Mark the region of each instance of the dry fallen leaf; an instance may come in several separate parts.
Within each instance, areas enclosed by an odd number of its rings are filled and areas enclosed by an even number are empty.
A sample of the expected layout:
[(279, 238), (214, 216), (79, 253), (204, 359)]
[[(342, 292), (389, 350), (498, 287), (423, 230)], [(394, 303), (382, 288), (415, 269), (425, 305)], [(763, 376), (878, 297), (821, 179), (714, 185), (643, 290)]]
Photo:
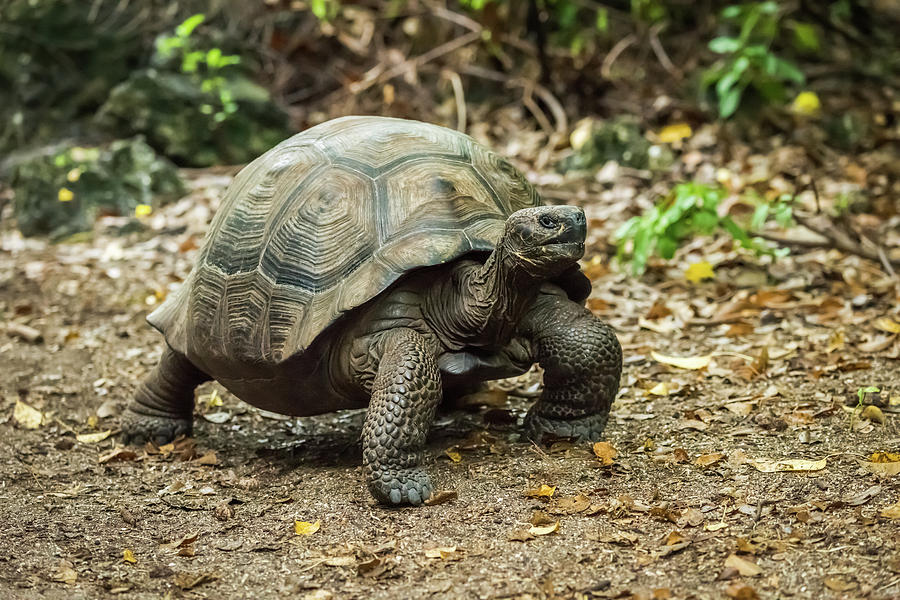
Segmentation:
[(900, 501), (899, 501), (887, 507), (886, 507), (879, 512), (880, 517), (889, 519), (896, 520), (900, 519)]
[(848, 591), (856, 587), (856, 582), (847, 581), (841, 577), (833, 576), (828, 577), (824, 578), (823, 582), (826, 587), (834, 591), (841, 592)]
[(736, 600), (758, 600), (759, 596), (753, 588), (739, 581), (730, 584), (726, 589), (725, 592), (727, 596)]
[(900, 324), (888, 317), (884, 317), (877, 319), (874, 323), (874, 328), (890, 333), (900, 333)]
[(730, 567), (736, 569), (741, 576), (750, 577), (756, 576), (762, 573), (762, 569), (754, 563), (742, 558), (735, 554), (731, 554), (725, 561), (725, 567)]
[(657, 384), (652, 388), (650, 389), (648, 393), (653, 395), (660, 396), (666, 396), (670, 394), (671, 390), (671, 384), (664, 381)]
[(97, 443), (107, 439), (113, 431), (109, 430), (99, 432), (91, 433), (76, 434), (76, 439), (78, 442), (85, 443)]
[(818, 471), (827, 467), (827, 459), (815, 460), (794, 459), (774, 460), (766, 458), (758, 458), (748, 461), (753, 467), (762, 472), (768, 473), (781, 472), (795, 472)]
[(711, 360), (712, 356), (708, 355), (692, 357), (676, 357), (664, 355), (651, 350), (651, 357), (658, 362), (679, 368), (691, 370), (696, 370), (704, 368), (708, 366)]
[(36, 429), (40, 427), (44, 420), (44, 416), (40, 411), (21, 401), (17, 400), (14, 408), (13, 417), (16, 422), (25, 429)]
[(176, 585), (183, 590), (189, 590), (200, 585), (213, 581), (218, 578), (218, 575), (212, 572), (205, 572), (203, 573), (176, 573), (173, 580)]
[(123, 559), (122, 557), (123, 562), (134, 564), (138, 561), (137, 560), (132, 550), (130, 549), (125, 549), (123, 552)]
[(657, 134), (658, 139), (660, 143), (672, 143), (681, 141), (683, 139), (691, 137), (693, 133), (691, 126), (686, 123), (681, 122), (668, 125), (662, 128)]
[(862, 419), (871, 421), (883, 425), (885, 424), (886, 420), (884, 413), (878, 406), (872, 405), (866, 405), (863, 409), (861, 415)]
[(525, 542), (536, 538), (529, 530), (523, 529), (518, 529), (511, 531), (507, 534), (507, 541), (514, 541)]
[(528, 533), (529, 533), (535, 536), (542, 536), (547, 535), (558, 532), (559, 528), (559, 522), (558, 520), (551, 524), (539, 526), (535, 525), (528, 529)]
[(131, 461), (137, 459), (137, 453), (131, 449), (120, 447), (121, 448), (116, 448), (107, 453), (100, 456), (99, 461), (100, 464), (104, 464), (109, 462), (124, 461)]
[(463, 552), (455, 546), (448, 547), (440, 547), (428, 549), (424, 551), (425, 556), (429, 558), (445, 560), (446, 561), (455, 561), (463, 558)]
[(556, 486), (549, 486), (545, 484), (541, 484), (539, 488), (533, 489), (529, 489), (524, 492), (524, 496), (529, 497), (545, 497), (549, 498), (552, 497), (556, 490)]
[(595, 455), (599, 458), (604, 466), (608, 466), (614, 464), (614, 460), (618, 453), (616, 449), (608, 442), (595, 442), (592, 447)]
[(51, 575), (53, 580), (62, 582), (72, 586), (76, 583), (78, 576), (76, 571), (75, 571), (73, 563), (67, 560), (60, 560), (60, 561), (56, 568)]
[(689, 264), (685, 272), (685, 278), (692, 283), (698, 283), (705, 279), (715, 279), (715, 274), (712, 266), (709, 262), (703, 261)]
[(311, 535), (319, 530), (321, 525), (320, 520), (317, 520), (313, 523), (302, 521), (295, 520), (294, 526), (294, 530), (296, 535)]
[(449, 448), (444, 451), (445, 455), (450, 458), (452, 462), (457, 463), (461, 462), (461, 454), (454, 448)]
[(707, 467), (715, 464), (722, 461), (725, 457), (725, 454), (721, 453), (711, 453), (698, 456), (695, 460), (694, 463), (699, 466), (703, 467)]
[(433, 506), (445, 503), (454, 500), (458, 497), (458, 492), (454, 490), (441, 490), (433, 493), (431, 497), (424, 502), (424, 505)]

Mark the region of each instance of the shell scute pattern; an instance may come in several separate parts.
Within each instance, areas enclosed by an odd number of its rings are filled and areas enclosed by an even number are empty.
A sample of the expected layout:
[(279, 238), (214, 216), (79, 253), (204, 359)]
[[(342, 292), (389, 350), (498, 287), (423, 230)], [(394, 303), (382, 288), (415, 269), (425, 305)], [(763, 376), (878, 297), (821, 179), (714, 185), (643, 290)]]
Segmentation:
[(375, 297), (410, 269), (448, 262), (472, 250), (491, 250), (502, 232), (505, 220), (513, 211), (540, 203), (536, 192), (509, 163), (458, 132), (423, 123), (375, 117), (347, 117), (322, 124), (286, 140), (245, 168), (236, 178), (222, 202), (197, 265), (182, 288), (148, 318), (175, 349), (208, 364), (278, 363), (301, 351), (342, 314)]

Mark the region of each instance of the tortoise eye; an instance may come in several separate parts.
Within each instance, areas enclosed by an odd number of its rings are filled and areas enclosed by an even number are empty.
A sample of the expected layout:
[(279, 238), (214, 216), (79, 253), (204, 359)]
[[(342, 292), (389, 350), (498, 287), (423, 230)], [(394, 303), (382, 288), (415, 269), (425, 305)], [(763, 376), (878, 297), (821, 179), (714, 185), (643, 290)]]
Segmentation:
[(550, 229), (556, 228), (557, 224), (557, 221), (549, 215), (544, 214), (539, 219), (539, 223), (542, 227)]

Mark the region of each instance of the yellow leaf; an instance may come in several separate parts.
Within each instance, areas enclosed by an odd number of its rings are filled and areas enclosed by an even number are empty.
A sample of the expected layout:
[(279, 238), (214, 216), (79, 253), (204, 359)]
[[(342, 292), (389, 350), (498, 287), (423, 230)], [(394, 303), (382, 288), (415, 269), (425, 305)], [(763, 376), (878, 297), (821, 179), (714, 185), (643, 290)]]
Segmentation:
[(866, 405), (862, 411), (860, 418), (881, 424), (885, 424), (886, 419), (882, 410), (878, 407), (874, 405)]
[(669, 395), (670, 391), (670, 384), (667, 382), (661, 382), (649, 390), (649, 394), (660, 396), (664, 396)]
[(729, 525), (725, 522), (717, 522), (719, 523), (705, 524), (703, 528), (707, 531), (716, 531), (724, 528)]
[(815, 460), (794, 459), (776, 460), (765, 458), (759, 458), (748, 461), (750, 464), (759, 471), (768, 473), (779, 472), (797, 472), (818, 471), (824, 469), (827, 465), (827, 459)]
[(557, 532), (559, 529), (559, 522), (558, 520), (553, 523), (548, 525), (540, 526), (532, 526), (527, 532), (533, 535), (538, 536), (548, 535)]
[(875, 328), (886, 332), (893, 333), (900, 333), (900, 324), (888, 317), (884, 317), (877, 319), (874, 323)]
[(125, 549), (123, 552), (123, 562), (127, 562), (133, 564), (135, 564), (137, 561), (131, 549)]
[(711, 360), (711, 355), (698, 356), (694, 357), (675, 357), (663, 355), (651, 350), (651, 357), (658, 362), (668, 365), (684, 369), (696, 370), (704, 368), (708, 366)]
[(219, 407), (223, 406), (223, 401), (217, 390), (214, 389), (209, 395), (206, 400), (206, 404), (207, 408), (212, 408)]
[(591, 138), (593, 127), (593, 121), (590, 119), (582, 119), (576, 126), (570, 135), (570, 144), (573, 150), (577, 151), (584, 147), (585, 145)]
[(543, 483), (539, 488), (526, 490), (524, 493), (525, 496), (530, 497), (552, 497), (556, 490), (556, 486), (549, 486)]
[(317, 520), (313, 523), (302, 521), (295, 521), (294, 526), (295, 534), (300, 535), (310, 535), (316, 532), (320, 529), (320, 520)]
[(792, 112), (806, 116), (811, 116), (816, 114), (819, 112), (821, 105), (819, 98), (815, 92), (809, 91), (804, 91), (797, 95), (791, 105)]
[(13, 416), (14, 420), (26, 429), (37, 429), (42, 425), (44, 418), (43, 414), (38, 410), (19, 400), (15, 404)]
[(70, 182), (75, 182), (79, 180), (82, 173), (81, 168), (72, 168), (67, 174), (67, 180)]
[(894, 462), (879, 462), (859, 461), (859, 464), (874, 474), (886, 477), (892, 477), (900, 475), (900, 461)]
[(685, 278), (692, 283), (698, 283), (705, 279), (715, 279), (715, 274), (712, 265), (706, 261), (700, 261), (689, 265), (685, 271)]
[(870, 461), (876, 463), (883, 463), (900, 462), (900, 453), (888, 452), (874, 452), (870, 457)]
[(445, 455), (449, 457), (455, 464), (461, 462), (461, 454), (457, 451), (452, 448), (445, 450)]
[(77, 434), (76, 437), (77, 441), (84, 443), (97, 443), (103, 441), (111, 435), (111, 430), (106, 430), (101, 432), (89, 433)]
[(689, 124), (685, 123), (677, 123), (666, 126), (656, 135), (661, 143), (670, 143), (677, 142), (683, 139), (691, 137), (693, 132)]
[(135, 208), (135, 216), (139, 218), (149, 216), (152, 212), (152, 206), (147, 204), (138, 204)]
[(592, 447), (594, 454), (599, 458), (600, 458), (603, 465), (610, 465), (614, 464), (614, 459), (617, 455), (617, 451), (609, 442), (595, 442)]
[(67, 202), (72, 201), (74, 197), (74, 193), (67, 188), (63, 187), (58, 190), (58, 200), (61, 202)]

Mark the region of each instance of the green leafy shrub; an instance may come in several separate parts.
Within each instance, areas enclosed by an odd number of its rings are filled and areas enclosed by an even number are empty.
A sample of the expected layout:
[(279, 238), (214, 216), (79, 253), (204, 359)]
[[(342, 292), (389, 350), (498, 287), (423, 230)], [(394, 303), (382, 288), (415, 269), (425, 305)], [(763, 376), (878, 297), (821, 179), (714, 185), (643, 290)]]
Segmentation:
[(160, 157), (139, 137), (96, 147), (61, 146), (13, 159), (10, 168), (16, 220), (19, 228), (24, 235), (48, 234), (55, 238), (90, 229), (98, 214), (131, 215), (139, 205), (149, 205), (178, 197), (185, 190), (176, 170), (169, 161)]
[(199, 167), (223, 162), (238, 163), (246, 162), (264, 152), (289, 135), (287, 114), (271, 101), (268, 91), (253, 82), (239, 69), (241, 57), (224, 53), (219, 47), (210, 47), (195, 36), (196, 29), (205, 19), (199, 14), (187, 19), (176, 28), (174, 34), (158, 37), (151, 63), (153, 67), (136, 71), (125, 81), (115, 87), (97, 115), (97, 122), (111, 132), (129, 135), (144, 135), (150, 144), (180, 164)]
[[(805, 82), (805, 76), (793, 63), (776, 55), (772, 47), (775, 41), (783, 35), (778, 3), (770, 1), (732, 5), (725, 8), (721, 14), (722, 21), (732, 29), (737, 28), (737, 34), (717, 37), (709, 42), (709, 49), (723, 57), (704, 72), (701, 83), (701, 90), (704, 94), (710, 87), (714, 87), (720, 117), (728, 118), (736, 112), (749, 88), (767, 102), (781, 104), (787, 100), (786, 84), (792, 83), (800, 85)], [(792, 28), (797, 42), (811, 46), (816, 39), (814, 29), (803, 23), (793, 22)]]
[(745, 228), (740, 225), (729, 215), (720, 215), (720, 204), (729, 195), (724, 188), (700, 183), (689, 182), (676, 185), (668, 196), (643, 215), (629, 220), (615, 233), (620, 261), (630, 260), (632, 273), (636, 275), (643, 274), (650, 255), (657, 254), (665, 259), (671, 259), (680, 245), (686, 240), (698, 235), (710, 235), (721, 230), (727, 231), (741, 246), (757, 254), (784, 255), (788, 250), (772, 248), (761, 239), (752, 237), (748, 231), (759, 230), (771, 216), (782, 226), (789, 226), (792, 220), (792, 196), (782, 196), (771, 203), (753, 193), (744, 194), (739, 201), (754, 208), (750, 221)]

